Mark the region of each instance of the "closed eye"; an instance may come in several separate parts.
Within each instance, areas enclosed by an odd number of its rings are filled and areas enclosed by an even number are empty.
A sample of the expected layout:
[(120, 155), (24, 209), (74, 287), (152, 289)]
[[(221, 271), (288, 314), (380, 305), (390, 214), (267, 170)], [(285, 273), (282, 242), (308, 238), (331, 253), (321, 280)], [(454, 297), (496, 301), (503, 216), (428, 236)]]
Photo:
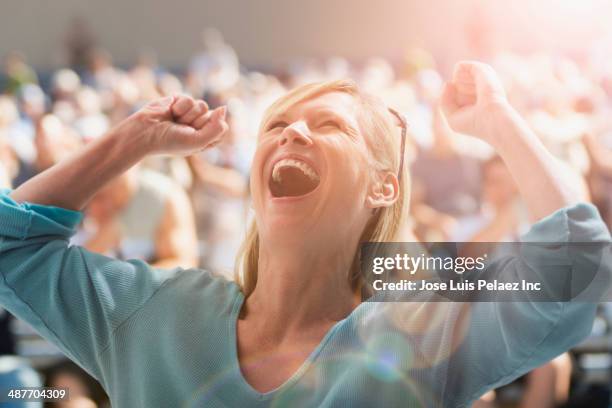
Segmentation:
[(266, 131), (269, 131), (277, 129), (282, 129), (288, 126), (288, 123), (284, 121), (275, 121), (268, 125)]
[(324, 127), (333, 127), (339, 129), (341, 129), (341, 127), (339, 123), (333, 120), (327, 120), (319, 125), (319, 127), (323, 128)]

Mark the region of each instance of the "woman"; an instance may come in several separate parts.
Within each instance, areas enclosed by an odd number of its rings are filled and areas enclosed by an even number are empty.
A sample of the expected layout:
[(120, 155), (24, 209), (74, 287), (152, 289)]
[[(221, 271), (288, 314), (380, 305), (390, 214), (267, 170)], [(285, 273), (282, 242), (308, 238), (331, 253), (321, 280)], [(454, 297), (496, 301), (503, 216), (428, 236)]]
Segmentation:
[[(493, 387), (503, 384), (566, 350), (589, 334), (595, 307), (587, 303), (479, 303), (473, 304), (361, 302), (354, 266), (360, 242), (393, 240), (406, 211), (408, 182), (399, 152), (400, 136), (392, 115), (377, 99), (361, 93), (352, 83), (343, 81), (299, 87), (272, 105), (263, 119), (250, 179), (255, 220), (243, 248), (241, 286), (200, 270), (158, 271), (139, 261), (121, 262), (68, 246), (67, 239), (81, 218), (78, 212), (103, 185), (150, 153), (192, 154), (217, 142), (226, 129), (223, 106), (209, 113), (205, 103), (181, 96), (151, 103), (71, 159), (61, 163), (17, 189), (2, 196), (0, 214), (0, 270), (3, 275), (0, 298), (7, 309), (26, 320), (102, 383), (115, 407), (242, 406), (431, 406), (460, 407), (468, 404)], [(534, 219), (541, 219), (525, 239), (547, 241), (610, 240), (593, 206), (583, 204), (551, 156), (506, 101), (502, 87), (490, 66), (468, 62), (459, 64), (442, 97), (447, 117), (453, 129), (491, 142), (513, 172)], [(509, 262), (498, 273), (516, 273), (521, 264)]]

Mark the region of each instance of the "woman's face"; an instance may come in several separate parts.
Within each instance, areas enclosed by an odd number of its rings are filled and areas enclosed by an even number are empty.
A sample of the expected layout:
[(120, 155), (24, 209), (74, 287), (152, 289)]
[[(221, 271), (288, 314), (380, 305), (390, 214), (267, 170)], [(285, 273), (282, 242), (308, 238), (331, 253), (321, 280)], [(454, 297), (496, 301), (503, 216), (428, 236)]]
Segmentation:
[(262, 239), (287, 243), (287, 240), (306, 243), (309, 238), (314, 238), (323, 245), (333, 239), (345, 240), (351, 236), (359, 238), (372, 212), (366, 201), (370, 184), (371, 159), (366, 142), (356, 119), (359, 112), (358, 102), (349, 94), (340, 92), (330, 92), (294, 105), (284, 112), (272, 116), (263, 125), (254, 159), (251, 181), (251, 189), (259, 234)]

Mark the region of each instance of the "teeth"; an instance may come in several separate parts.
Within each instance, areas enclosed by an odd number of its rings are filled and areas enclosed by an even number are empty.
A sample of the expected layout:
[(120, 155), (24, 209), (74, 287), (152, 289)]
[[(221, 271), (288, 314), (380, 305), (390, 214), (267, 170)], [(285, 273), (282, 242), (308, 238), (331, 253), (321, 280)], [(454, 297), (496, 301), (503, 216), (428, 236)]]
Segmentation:
[(275, 164), (272, 175), (273, 181), (277, 182), (281, 182), (280, 169), (283, 167), (294, 167), (299, 169), (308, 177), (312, 180), (316, 181), (320, 180), (318, 174), (305, 162), (293, 159), (282, 159)]

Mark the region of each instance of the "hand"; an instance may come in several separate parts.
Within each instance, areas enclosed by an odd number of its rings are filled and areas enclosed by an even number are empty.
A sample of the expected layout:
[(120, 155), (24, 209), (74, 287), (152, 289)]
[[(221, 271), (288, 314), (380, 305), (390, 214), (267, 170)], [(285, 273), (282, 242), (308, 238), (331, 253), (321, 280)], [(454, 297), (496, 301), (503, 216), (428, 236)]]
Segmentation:
[(217, 143), (229, 127), (225, 120), (226, 110), (225, 105), (209, 112), (208, 105), (204, 101), (181, 95), (159, 99), (148, 104), (129, 118), (119, 126), (119, 131), (128, 134), (138, 133), (150, 153), (167, 153), (178, 154), (187, 156), (200, 151)]
[(448, 123), (453, 130), (457, 132), (477, 137), (494, 145), (497, 132), (496, 123), (500, 114), (504, 114), (510, 107), (507, 101), (503, 85), (494, 70), (490, 66), (480, 62), (464, 61), (457, 64), (454, 69), (452, 80), (446, 84), (440, 102)]

